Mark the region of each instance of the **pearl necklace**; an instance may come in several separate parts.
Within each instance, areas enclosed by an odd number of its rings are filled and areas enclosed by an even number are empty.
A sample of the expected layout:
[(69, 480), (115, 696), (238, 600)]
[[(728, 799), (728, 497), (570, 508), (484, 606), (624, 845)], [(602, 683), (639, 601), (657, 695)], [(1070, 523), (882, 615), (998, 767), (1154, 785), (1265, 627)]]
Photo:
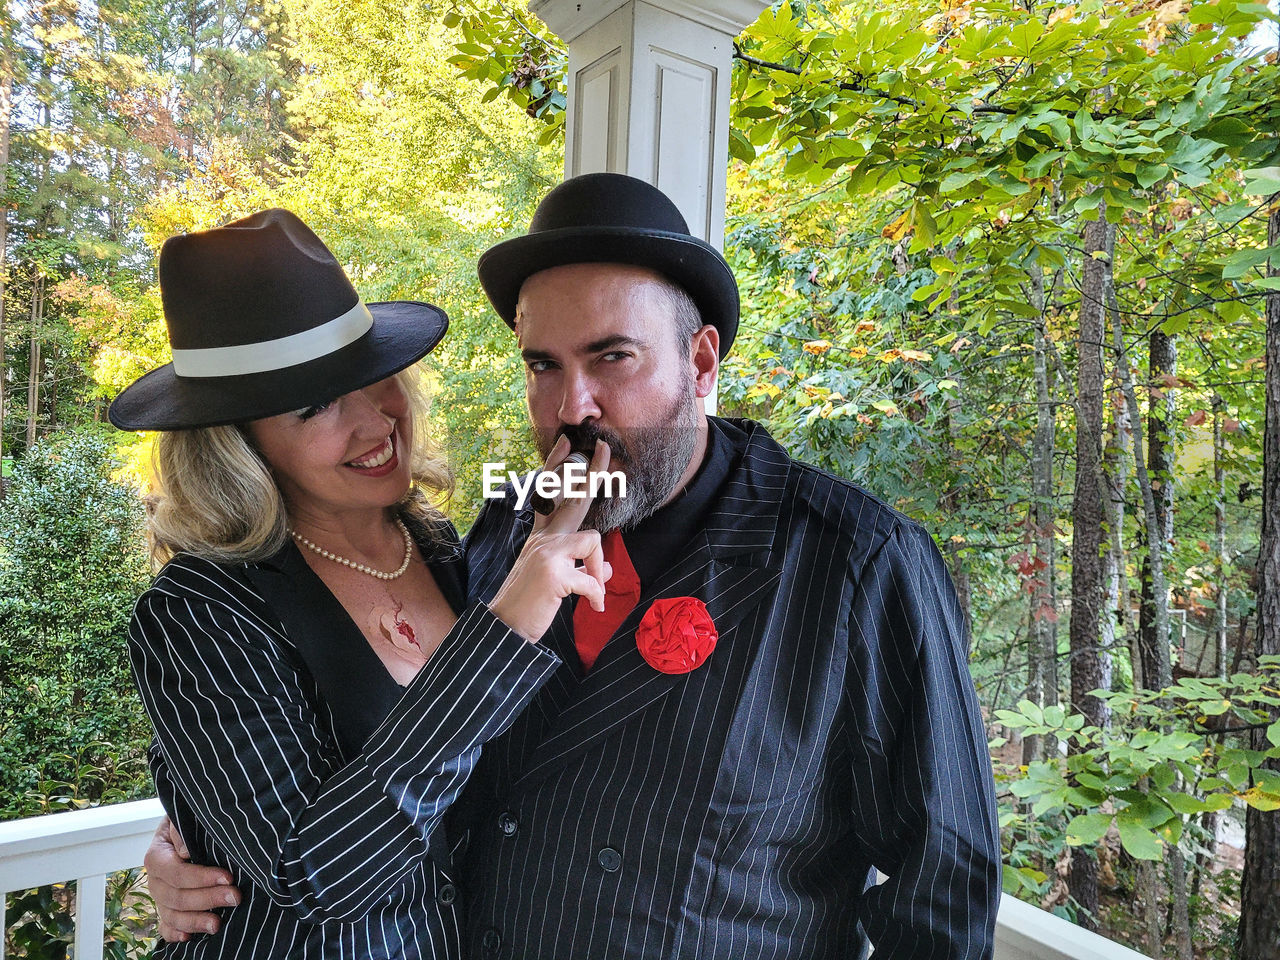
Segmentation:
[(291, 528), (289, 532), (296, 541), (310, 550), (328, 559), (381, 580), (388, 581), (396, 579), (403, 575), (409, 567), (412, 555), (412, 541), (410, 533), (404, 522), (397, 517), (394, 522), (403, 535), (405, 546), (405, 555), (403, 561), (395, 571), (389, 572), (380, 571), (369, 566), (335, 554), (321, 547)]

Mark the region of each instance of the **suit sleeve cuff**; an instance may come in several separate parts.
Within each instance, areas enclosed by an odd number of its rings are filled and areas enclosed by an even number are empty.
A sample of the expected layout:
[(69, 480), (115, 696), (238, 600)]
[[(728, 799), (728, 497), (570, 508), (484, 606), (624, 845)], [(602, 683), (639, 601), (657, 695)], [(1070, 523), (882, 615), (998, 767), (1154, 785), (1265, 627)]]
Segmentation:
[(372, 734), (363, 753), (373, 775), (385, 785), (412, 779), (417, 774), (464, 755), (503, 732), (562, 662), (556, 654), (540, 644), (527, 641), (498, 618), (484, 603), (474, 602), (462, 615), (410, 684), (390, 715)]

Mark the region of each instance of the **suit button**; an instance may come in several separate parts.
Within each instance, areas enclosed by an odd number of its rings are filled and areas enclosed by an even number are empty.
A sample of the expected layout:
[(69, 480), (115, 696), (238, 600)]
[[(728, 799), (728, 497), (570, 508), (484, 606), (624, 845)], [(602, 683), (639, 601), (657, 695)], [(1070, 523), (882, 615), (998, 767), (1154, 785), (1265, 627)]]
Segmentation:
[(451, 883), (446, 883), (439, 888), (437, 895), (438, 902), (447, 905), (452, 904), (457, 898), (458, 891), (455, 885)]
[(518, 821), (514, 814), (508, 811), (504, 811), (498, 818), (498, 825), (500, 830), (503, 835), (509, 837), (513, 836), (517, 833), (519, 826)]
[(621, 856), (617, 850), (609, 847), (605, 847), (598, 852), (598, 860), (603, 869), (607, 872), (616, 872), (620, 869), (621, 863)]
[(482, 948), (487, 955), (496, 955), (502, 943), (502, 938), (498, 930), (493, 928), (489, 928), (484, 931), (481, 940)]

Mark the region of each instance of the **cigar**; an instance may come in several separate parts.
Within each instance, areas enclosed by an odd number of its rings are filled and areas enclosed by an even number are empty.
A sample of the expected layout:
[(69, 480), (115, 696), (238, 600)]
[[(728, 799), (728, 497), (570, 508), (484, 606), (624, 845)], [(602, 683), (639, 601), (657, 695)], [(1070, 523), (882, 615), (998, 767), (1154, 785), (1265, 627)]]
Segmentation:
[[(551, 514), (563, 500), (563, 483), (562, 492), (553, 498), (545, 497), (535, 491), (530, 496), (529, 503), (534, 511), (544, 516)], [(585, 453), (575, 450), (568, 455), (557, 470), (563, 479), (563, 470), (566, 465), (576, 462), (588, 467), (590, 459)]]

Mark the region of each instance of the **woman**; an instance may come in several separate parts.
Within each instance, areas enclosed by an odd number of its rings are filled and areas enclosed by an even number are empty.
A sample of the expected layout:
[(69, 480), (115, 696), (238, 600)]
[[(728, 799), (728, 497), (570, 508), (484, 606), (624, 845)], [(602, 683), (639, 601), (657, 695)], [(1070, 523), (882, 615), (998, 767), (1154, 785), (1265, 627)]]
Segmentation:
[[(143, 376), (113, 402), (110, 419), (124, 429), (160, 430), (155, 455), (160, 490), (149, 517), (155, 551), (165, 567), (135, 607), (128, 644), (134, 673), (156, 735), (150, 757), (157, 791), (196, 861), (225, 867), (244, 898), (215, 936), (162, 946), (165, 957), (458, 957), (460, 924), (441, 817), (468, 777), (483, 743), (503, 731), (560, 662), (537, 643), (566, 595), (578, 592), (601, 610), (607, 572), (595, 532), (577, 532), (589, 500), (571, 500), (538, 527), (493, 603), (467, 605), (457, 534), (425, 495), (445, 488), (448, 477), (422, 436), (423, 405), (407, 368), (435, 347), (448, 323), (438, 308), (418, 303), (363, 304), (333, 256), (303, 223), (287, 211), (273, 209), (213, 230), (171, 238), (160, 253), (159, 273), (174, 362)], [(607, 467), (608, 446), (598, 444), (593, 470)]]

